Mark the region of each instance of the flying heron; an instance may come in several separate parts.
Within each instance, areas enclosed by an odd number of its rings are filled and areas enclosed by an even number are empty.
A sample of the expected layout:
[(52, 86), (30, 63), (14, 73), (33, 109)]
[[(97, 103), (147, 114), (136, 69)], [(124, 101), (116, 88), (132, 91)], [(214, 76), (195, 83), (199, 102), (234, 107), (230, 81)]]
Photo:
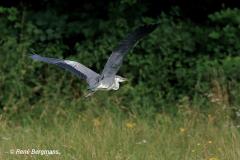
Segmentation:
[(73, 61), (61, 59), (51, 58), (41, 56), (36, 54), (32, 54), (30, 55), (32, 59), (56, 65), (67, 70), (71, 72), (77, 76), (81, 79), (83, 79), (87, 81), (88, 85), (89, 94), (85, 96), (89, 96), (91, 95), (98, 90), (118, 90), (119, 88), (119, 82), (123, 82), (127, 79), (117, 75), (116, 75), (122, 64), (123, 59), (124, 57), (128, 52), (137, 42), (138, 41), (148, 34), (152, 32), (157, 26), (157, 24), (152, 24), (154, 25), (145, 25), (138, 28), (131, 33), (126, 36), (112, 52), (112, 53), (108, 59), (101, 74), (99, 74), (95, 72), (89, 68), (85, 66), (80, 63)]

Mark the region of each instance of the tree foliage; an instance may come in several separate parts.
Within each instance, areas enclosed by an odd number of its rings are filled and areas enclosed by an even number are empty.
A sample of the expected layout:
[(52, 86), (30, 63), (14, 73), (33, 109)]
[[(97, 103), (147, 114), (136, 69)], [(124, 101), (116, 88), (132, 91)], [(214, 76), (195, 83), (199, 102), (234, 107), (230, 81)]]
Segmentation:
[[(239, 33), (240, 19), (240, 10), (227, 8), (209, 15), (205, 24), (198, 24), (186, 18), (181, 18), (181, 9), (174, 7), (168, 13), (163, 12), (156, 17), (149, 13), (148, 3), (141, 4), (134, 0), (123, 0), (116, 2), (109, 2), (104, 7), (102, 3), (90, 4), (81, 7), (81, 12), (77, 9), (68, 13), (59, 7), (50, 7), (46, 10), (36, 10), (29, 8), (0, 7), (0, 70), (0, 103), (2, 110), (17, 110), (44, 101), (58, 99), (70, 101), (83, 98), (85, 84), (72, 75), (52, 66), (41, 63), (36, 63), (29, 59), (28, 54), (32, 52), (51, 57), (65, 58), (78, 61), (95, 70), (100, 72), (112, 50), (124, 36), (135, 28), (144, 24), (159, 23), (159, 27), (151, 34), (140, 42), (136, 46), (127, 56), (119, 74), (130, 79), (128, 83), (122, 87), (118, 93), (110, 92), (105, 94), (109, 97), (119, 97), (120, 105), (128, 107), (136, 106), (140, 108), (148, 108), (161, 109), (169, 102), (176, 101), (186, 96), (192, 99), (196, 96), (203, 96), (211, 91), (212, 80), (217, 79), (232, 89), (228, 94), (234, 99), (232, 103), (238, 104), (238, 86), (240, 61), (239, 56), (240, 48)], [(103, 8), (104, 13), (94, 12), (95, 6)], [(104, 94), (100, 92), (97, 96)]]

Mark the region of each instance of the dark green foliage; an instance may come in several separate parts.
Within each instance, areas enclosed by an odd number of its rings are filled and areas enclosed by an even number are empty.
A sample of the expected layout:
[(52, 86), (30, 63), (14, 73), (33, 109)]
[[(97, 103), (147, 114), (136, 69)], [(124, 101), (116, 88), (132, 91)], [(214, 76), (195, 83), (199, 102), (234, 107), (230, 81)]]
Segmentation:
[[(204, 92), (211, 93), (211, 80), (217, 79), (230, 88), (229, 94), (232, 98), (232, 103), (239, 104), (239, 73), (240, 33), (239, 29), (240, 23), (240, 9), (226, 9), (209, 15), (208, 23), (204, 25), (198, 25), (188, 20), (179, 19), (163, 13), (157, 18), (143, 16), (147, 10), (147, 6), (142, 5), (134, 0), (123, 0), (119, 2), (111, 2), (106, 10), (109, 19), (98, 18), (94, 13), (87, 16), (87, 12), (63, 14), (53, 9), (46, 11), (36, 11), (28, 9), (22, 9), (0, 7), (0, 71), (0, 107), (2, 111), (13, 113), (34, 110), (38, 112), (39, 105), (49, 101), (53, 104), (64, 106), (63, 104), (75, 104), (79, 108), (83, 109), (89, 105), (110, 106), (117, 106), (131, 112), (136, 109), (141, 112), (166, 110), (177, 112), (171, 104), (186, 96), (193, 100), (195, 96), (202, 97)], [(51, 57), (65, 58), (78, 61), (100, 73), (112, 50), (124, 36), (138, 26), (153, 23), (160, 23), (159, 27), (151, 34), (138, 43), (134, 49), (127, 56), (119, 73), (130, 80), (116, 92), (100, 92), (87, 101), (82, 97), (85, 93), (86, 84), (69, 73), (50, 65), (32, 61), (27, 55), (32, 52)], [(132, 6), (139, 9), (127, 12)], [(174, 14), (179, 16), (178, 9), (174, 8)], [(220, 74), (214, 76), (216, 72)]]

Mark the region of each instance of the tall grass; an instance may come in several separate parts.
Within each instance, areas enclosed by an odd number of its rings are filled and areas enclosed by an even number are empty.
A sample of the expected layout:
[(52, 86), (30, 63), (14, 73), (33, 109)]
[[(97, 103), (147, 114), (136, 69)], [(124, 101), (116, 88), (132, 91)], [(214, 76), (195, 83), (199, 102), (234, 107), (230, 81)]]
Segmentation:
[[(224, 111), (220, 105), (212, 105), (212, 111), (207, 114), (201, 112), (196, 109), (189, 109), (186, 104), (180, 110), (178, 114), (174, 116), (162, 113), (157, 115), (153, 118), (147, 117), (141, 117), (133, 113), (129, 116), (125, 116), (120, 112), (111, 112), (100, 108), (102, 114), (96, 113), (96, 108), (91, 107), (80, 113), (70, 109), (66, 110), (57, 109), (51, 113), (47, 113), (38, 119), (30, 119), (27, 125), (8, 121), (2, 116), (0, 123), (0, 159), (52, 159), (97, 160), (147, 160), (215, 160), (240, 160), (240, 133), (230, 120), (227, 112)], [(57, 150), (62, 154), (58, 155), (22, 155), (9, 153), (11, 149), (15, 151), (18, 149), (52, 149)], [(41, 107), (47, 108), (51, 106), (46, 105)]]

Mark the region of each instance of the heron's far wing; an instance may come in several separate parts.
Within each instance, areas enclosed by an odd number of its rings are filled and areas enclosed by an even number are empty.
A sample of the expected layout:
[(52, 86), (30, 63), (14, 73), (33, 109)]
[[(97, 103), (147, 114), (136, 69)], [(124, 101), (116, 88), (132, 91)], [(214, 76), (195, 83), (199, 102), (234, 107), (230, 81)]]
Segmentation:
[(111, 55), (108, 59), (107, 63), (106, 63), (104, 68), (102, 72), (102, 76), (106, 77), (114, 75), (117, 73), (122, 63), (124, 57), (129, 50), (133, 47), (136, 42), (145, 36), (150, 33), (156, 28), (158, 24), (154, 24), (152, 25), (148, 25), (142, 26), (138, 28), (127, 36), (126, 38), (122, 40), (119, 44), (113, 51)]
[(88, 81), (88, 79), (93, 78), (95, 78), (99, 76), (99, 74), (98, 74), (92, 70), (81, 64), (77, 62), (68, 60), (59, 59), (44, 57), (41, 56), (36, 54), (32, 54), (30, 55), (32, 59), (56, 65), (69, 71), (76, 75), (80, 78)]

